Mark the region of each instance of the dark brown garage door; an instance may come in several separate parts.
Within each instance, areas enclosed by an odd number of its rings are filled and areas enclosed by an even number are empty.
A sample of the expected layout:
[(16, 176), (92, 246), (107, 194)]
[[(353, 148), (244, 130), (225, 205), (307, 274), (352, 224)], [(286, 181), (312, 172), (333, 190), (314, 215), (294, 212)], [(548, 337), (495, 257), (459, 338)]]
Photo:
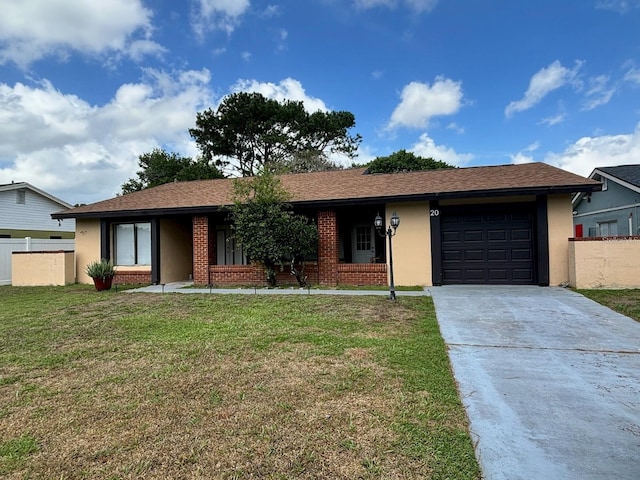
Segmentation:
[(534, 210), (533, 206), (518, 204), (518, 206), (507, 206), (489, 205), (450, 209), (441, 208), (442, 264), (443, 284), (535, 284), (534, 239), (533, 230)]

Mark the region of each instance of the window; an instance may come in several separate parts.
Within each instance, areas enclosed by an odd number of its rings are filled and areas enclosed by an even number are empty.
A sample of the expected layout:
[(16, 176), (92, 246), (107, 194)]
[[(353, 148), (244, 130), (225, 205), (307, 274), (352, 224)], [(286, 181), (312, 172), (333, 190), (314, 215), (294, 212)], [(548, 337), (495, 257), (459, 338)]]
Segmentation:
[(151, 223), (124, 223), (114, 225), (114, 239), (115, 265), (151, 265)]
[(216, 241), (217, 259), (216, 263), (219, 265), (247, 265), (247, 260), (240, 246), (236, 244), (232, 236), (230, 227), (218, 228), (216, 234)]
[(16, 191), (16, 204), (25, 204), (26, 202), (26, 190), (24, 189), (19, 189), (17, 190)]
[(58, 235), (51, 235), (50, 234), (49, 239), (62, 239), (62, 236)]
[(602, 179), (601, 177), (602, 187), (602, 191), (606, 191), (608, 188), (608, 179), (603, 177)]
[(617, 221), (609, 221), (607, 222), (601, 222), (597, 223), (597, 236), (603, 237), (608, 236), (618, 236)]

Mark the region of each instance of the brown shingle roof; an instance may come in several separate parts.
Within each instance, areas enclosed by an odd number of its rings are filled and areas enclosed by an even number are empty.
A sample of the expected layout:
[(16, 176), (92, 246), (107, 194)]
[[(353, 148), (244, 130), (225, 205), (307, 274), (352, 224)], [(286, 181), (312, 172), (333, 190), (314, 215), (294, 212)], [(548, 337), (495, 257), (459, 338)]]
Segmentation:
[[(600, 183), (542, 163), (480, 167), (386, 174), (364, 174), (365, 168), (357, 169), (285, 175), (281, 177), (284, 188), (292, 194), (292, 204), (332, 204), (375, 201), (473, 197), (473, 196), (560, 193), (598, 190)], [(116, 216), (128, 214), (143, 214), (215, 210), (231, 203), (232, 179), (221, 179), (171, 183), (54, 214), (54, 218)]]

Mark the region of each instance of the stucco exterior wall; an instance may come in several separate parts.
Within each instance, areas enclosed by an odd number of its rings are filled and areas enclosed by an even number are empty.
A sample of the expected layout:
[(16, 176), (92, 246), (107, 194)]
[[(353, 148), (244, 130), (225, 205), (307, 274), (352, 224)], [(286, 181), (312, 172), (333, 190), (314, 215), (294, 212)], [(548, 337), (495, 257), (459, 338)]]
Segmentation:
[(93, 280), (85, 273), (86, 266), (93, 261), (100, 260), (100, 221), (91, 219), (77, 219), (76, 224), (76, 241), (75, 245), (76, 269), (76, 281), (79, 283), (92, 284)]
[[(429, 202), (416, 202), (412, 203), (391, 203), (386, 205), (386, 226), (390, 225), (390, 218), (394, 211), (400, 216), (400, 225), (393, 239), (394, 283), (398, 286), (410, 286), (415, 285), (432, 286), (432, 278), (431, 248), (430, 235)], [(390, 261), (387, 254), (387, 263)], [(388, 241), (386, 246), (388, 250)]]
[(186, 225), (174, 219), (162, 219), (160, 222), (160, 282), (165, 283), (188, 280), (192, 278), (193, 268), (193, 256), (192, 251), (193, 245), (190, 225)]
[(556, 286), (565, 283), (569, 281), (569, 262), (568, 241), (573, 235), (573, 222), (572, 207), (570, 195), (550, 195), (547, 202), (549, 239), (549, 285)]
[(51, 251), (49, 252), (14, 252), (12, 255), (12, 286), (35, 286), (58, 285), (66, 285), (75, 283), (74, 251)]
[(583, 239), (573, 239), (569, 241), (570, 285), (575, 288), (589, 289), (602, 288), (640, 288), (640, 277), (638, 273), (640, 269), (640, 237), (627, 238), (621, 237), (619, 238), (589, 240)]

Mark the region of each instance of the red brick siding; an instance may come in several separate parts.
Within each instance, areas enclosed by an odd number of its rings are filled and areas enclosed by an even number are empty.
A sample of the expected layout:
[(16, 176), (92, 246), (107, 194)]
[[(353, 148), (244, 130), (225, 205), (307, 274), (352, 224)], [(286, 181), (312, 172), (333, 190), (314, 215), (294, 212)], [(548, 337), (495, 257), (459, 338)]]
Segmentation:
[(387, 268), (386, 264), (338, 264), (337, 269), (338, 283), (341, 285), (387, 285)]
[[(266, 286), (266, 276), (264, 270), (261, 266), (251, 265), (211, 265), (209, 268), (210, 276), (212, 285), (223, 286), (227, 285), (231, 286), (244, 285)], [(278, 271), (277, 276), (277, 285), (297, 285), (297, 280), (290, 273), (289, 266), (285, 266), (282, 272)], [(313, 264), (305, 265), (305, 273), (307, 280), (310, 284), (317, 284), (318, 270), (317, 265)]]
[(209, 222), (207, 216), (194, 216), (192, 220), (193, 224), (193, 278), (195, 284), (204, 285), (208, 284), (209, 280), (208, 276), (210, 263), (209, 258), (210, 249), (209, 240)]
[(331, 210), (318, 212), (317, 222), (319, 239), (318, 250), (318, 256), (319, 274), (318, 283), (321, 285), (335, 286), (338, 282), (338, 274), (337, 270), (339, 251), (339, 245), (336, 212)]
[(151, 272), (137, 271), (124, 271), (119, 269), (116, 274), (114, 278), (113, 283), (124, 284), (151, 284)]

